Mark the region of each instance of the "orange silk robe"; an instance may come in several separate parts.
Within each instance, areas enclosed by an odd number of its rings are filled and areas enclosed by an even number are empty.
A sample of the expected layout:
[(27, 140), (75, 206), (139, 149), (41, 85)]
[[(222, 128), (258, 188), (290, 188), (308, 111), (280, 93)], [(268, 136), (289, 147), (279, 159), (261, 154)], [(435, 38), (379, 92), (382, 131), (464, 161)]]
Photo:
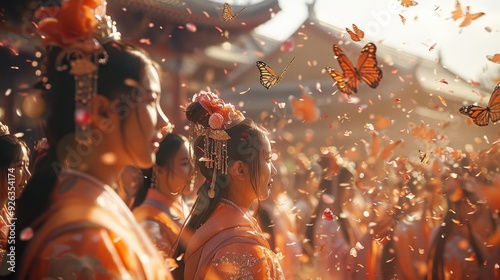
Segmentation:
[(53, 193), (51, 206), (32, 226), (34, 233), (33, 237), (28, 245), (22, 265), (21, 273), (21, 279), (164, 279), (172, 279), (160, 255), (136, 221), (130, 211), (113, 189), (88, 175), (77, 171), (69, 170), (63, 173)]
[(185, 261), (184, 280), (197, 279), (284, 279), (283, 272), (278, 259), (269, 246), (255, 220), (234, 207), (227, 204), (221, 203), (206, 223), (201, 226), (194, 234), (189, 243), (184, 256)]
[(145, 201), (139, 206), (133, 210), (133, 214), (138, 222), (145, 230), (152, 240), (157, 249), (162, 253), (164, 258), (167, 258), (172, 247), (175, 243), (185, 218), (183, 211), (180, 205), (173, 201), (156, 189), (149, 189)]
[(7, 209), (7, 206), (4, 206), (0, 211), (0, 263), (6, 251), (6, 249), (8, 245), (8, 238), (10, 231), (9, 227), (10, 223), (10, 220), (12, 217)]

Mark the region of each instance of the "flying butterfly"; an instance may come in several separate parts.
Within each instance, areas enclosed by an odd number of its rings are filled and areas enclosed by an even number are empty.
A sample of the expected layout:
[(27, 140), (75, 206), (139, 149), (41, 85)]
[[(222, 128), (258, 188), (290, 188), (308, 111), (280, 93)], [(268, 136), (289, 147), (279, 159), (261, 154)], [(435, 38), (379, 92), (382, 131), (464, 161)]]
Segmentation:
[(346, 27), (346, 30), (350, 36), (352, 40), (357, 42), (361, 40), (364, 36), (364, 32), (360, 29), (354, 24), (352, 24), (353, 30), (353, 31)]
[(274, 70), (265, 63), (261, 61), (257, 61), (256, 64), (260, 72), (260, 83), (267, 89), (268, 89), (272, 86), (274, 86), (279, 83), (284, 76), (285, 73), (288, 68), (295, 59), (295, 57), (294, 57), (283, 70), (279, 76), (277, 76)]
[(494, 89), (489, 101), (487, 107), (485, 107), (474, 105), (470, 105), (464, 106), (459, 109), (459, 112), (470, 117), (476, 125), (481, 126), (488, 126), (490, 119), (492, 123), (496, 123), (500, 118), (500, 83), (498, 83)]
[(410, 0), (401, 0), (401, 5), (404, 7), (409, 7), (418, 5), (418, 2)]
[[(430, 155), (429, 153), (421, 151), (422, 150), (418, 150), (419, 152), (419, 158), (421, 163), (427, 164), (429, 163)], [(433, 153), (431, 152), (430, 152), (431, 154)]]
[(457, 1), (455, 6), (455, 10), (453, 11), (452, 12), (452, 17), (454, 21), (455, 21), (463, 17), (463, 20), (459, 27), (464, 27), (468, 25), (474, 20), (484, 15), (485, 14), (484, 12), (480, 12), (472, 14), (470, 12), (470, 6), (466, 6), (465, 16), (462, 10), (461, 4)]
[(337, 71), (330, 67), (326, 67), (327, 72), (336, 82), (338, 89), (345, 94), (350, 95), (353, 93), (357, 93), (357, 88), (361, 80), (367, 84), (372, 88), (376, 88), (379, 84), (383, 76), (382, 70), (377, 66), (376, 51), (376, 45), (368, 42), (362, 50), (357, 62), (357, 66), (356, 68), (340, 48), (336, 44), (332, 47), (343, 73)]
[(222, 20), (225, 21), (229, 21), (233, 19), (239, 15), (246, 7), (243, 7), (240, 11), (235, 14), (233, 12), (230, 5), (228, 3), (224, 3), (223, 5)]

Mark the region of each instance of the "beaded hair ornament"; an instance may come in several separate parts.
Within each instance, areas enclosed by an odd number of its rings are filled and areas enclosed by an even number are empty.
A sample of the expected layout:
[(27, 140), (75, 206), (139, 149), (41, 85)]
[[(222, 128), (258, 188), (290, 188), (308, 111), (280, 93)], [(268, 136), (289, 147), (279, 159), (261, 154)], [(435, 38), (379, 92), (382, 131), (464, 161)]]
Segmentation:
[(205, 138), (203, 150), (204, 152), (204, 157), (200, 158), (200, 162), (204, 161), (206, 168), (213, 168), (213, 174), (210, 181), (211, 185), (208, 191), (208, 196), (212, 199), (215, 195), (215, 184), (217, 171), (221, 171), (223, 174), (227, 174), (228, 166), (227, 141), (230, 137), (225, 130), (229, 129), (240, 123), (245, 119), (244, 115), (231, 104), (226, 103), (215, 94), (211, 92), (201, 91), (193, 96), (192, 101), (200, 104), (207, 112), (209, 116), (208, 121), (208, 126), (202, 124), (191, 122), (190, 127), (190, 142), (193, 143), (193, 140), (200, 136)]
[(89, 145), (93, 143), (90, 133), (90, 100), (97, 92), (98, 66), (107, 63), (108, 56), (101, 44), (112, 39), (119, 39), (121, 34), (116, 31), (115, 23), (110, 17), (105, 15), (105, 9), (106, 3), (100, 0), (67, 0), (59, 7), (41, 7), (35, 13), (36, 17), (41, 19), (38, 25), (38, 31), (42, 38), (43, 44), (49, 49), (54, 46), (60, 47), (62, 50), (56, 58), (56, 71), (68, 71), (73, 75), (75, 80), (75, 139), (78, 144)]

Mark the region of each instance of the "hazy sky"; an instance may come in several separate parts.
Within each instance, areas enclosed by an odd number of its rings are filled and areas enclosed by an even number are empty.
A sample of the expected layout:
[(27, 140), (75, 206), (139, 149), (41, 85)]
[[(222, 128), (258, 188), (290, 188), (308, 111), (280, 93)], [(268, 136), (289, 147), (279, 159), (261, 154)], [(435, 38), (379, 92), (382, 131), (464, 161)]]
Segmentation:
[[(455, 8), (455, 0), (417, 0), (418, 5), (406, 8), (400, 5), (400, 0), (317, 0), (315, 8), (318, 18), (340, 28), (350, 27), (354, 23), (365, 32), (365, 39), (382, 44), (386, 44), (407, 52), (433, 60), (441, 53), (442, 61), (444, 65), (464, 79), (485, 80), (485, 75), (490, 82), (493, 78), (500, 78), (500, 64), (496, 64), (487, 60), (486, 56), (500, 53), (500, 0), (460, 0), (465, 15), (466, 6), (470, 6), (470, 13), (484, 12), (486, 14), (465, 27), (459, 28), (461, 20), (453, 21), (450, 14)], [(312, 0), (279, 0), (282, 10), (271, 20), (257, 29), (258, 32), (277, 39), (284, 40), (294, 32), (307, 17), (306, 3)], [(234, 2), (243, 5), (249, 1), (240, 0)], [(428, 50), (433, 44), (437, 44), (432, 52)], [(406, 19), (406, 24), (402, 22), (400, 14)]]

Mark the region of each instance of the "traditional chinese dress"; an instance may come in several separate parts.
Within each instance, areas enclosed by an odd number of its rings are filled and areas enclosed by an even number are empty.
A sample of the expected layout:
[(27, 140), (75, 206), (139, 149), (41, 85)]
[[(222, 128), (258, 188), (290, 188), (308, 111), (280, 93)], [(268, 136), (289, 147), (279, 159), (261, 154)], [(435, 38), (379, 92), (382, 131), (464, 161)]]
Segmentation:
[(159, 254), (135, 220), (131, 212), (112, 188), (87, 174), (72, 170), (68, 170), (63, 172), (53, 193), (50, 208), (32, 224), (34, 234), (26, 250), (20, 279), (170, 279), (170, 275), (162, 259)]
[(284, 279), (283, 273), (277, 257), (269, 247), (267, 240), (263, 237), (262, 232), (257, 224), (256, 220), (246, 214), (236, 205), (230, 201), (224, 199), (209, 219), (195, 232), (188, 245), (184, 256), (185, 262), (184, 279)]
[(175, 243), (178, 237), (185, 218), (184, 212), (181, 205), (159, 191), (160, 190), (149, 188), (145, 201), (139, 206), (133, 210), (133, 214), (140, 225), (144, 228), (146, 232), (151, 238), (156, 248), (163, 254), (164, 258), (167, 258), (172, 247)]
[(273, 252), (277, 252), (280, 257), (280, 263), (286, 279), (297, 279), (303, 264), (306, 260), (303, 250), (302, 244), (296, 235), (289, 219), (286, 213), (282, 211), (281, 207), (271, 200), (267, 200), (262, 202), (261, 203), (262, 210), (267, 212), (271, 220), (271, 223), (268, 230), (272, 232), (270, 243), (274, 245)]

